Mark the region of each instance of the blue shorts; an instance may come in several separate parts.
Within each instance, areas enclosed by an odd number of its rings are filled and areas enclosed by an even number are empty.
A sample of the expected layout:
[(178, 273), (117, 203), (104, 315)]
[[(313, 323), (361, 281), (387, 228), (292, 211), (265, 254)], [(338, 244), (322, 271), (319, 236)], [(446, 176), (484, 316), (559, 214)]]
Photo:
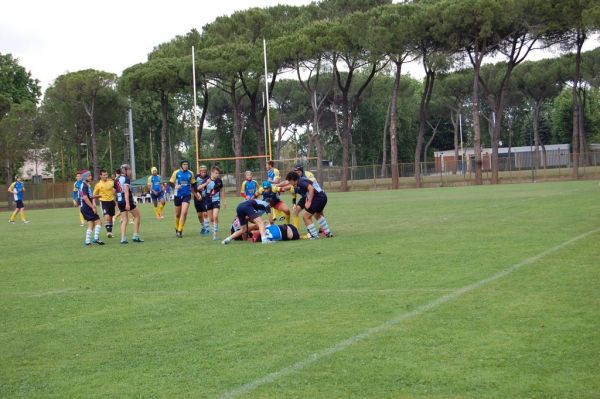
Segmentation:
[(310, 207), (305, 209), (305, 211), (311, 214), (319, 213), (323, 212), (324, 209), (327, 203), (327, 196), (323, 193), (314, 196), (312, 200), (311, 205)]
[(189, 204), (191, 200), (191, 195), (187, 195), (183, 197), (175, 196), (174, 199), (174, 205), (177, 207), (181, 206), (183, 203), (187, 203)]
[(86, 221), (90, 222), (91, 220), (92, 222), (100, 219), (98, 214), (93, 212), (91, 209), (87, 208), (80, 208), (80, 211)]
[(20, 209), (24, 208), (24, 205), (23, 200), (16, 200), (15, 205), (16, 205), (16, 209)]
[(209, 200), (207, 203), (207, 210), (218, 209), (220, 209), (220, 201), (213, 201), (209, 199)]
[(256, 219), (260, 217), (259, 213), (250, 205), (242, 203), (236, 209), (237, 216), (241, 224), (245, 224), (247, 221), (251, 221)]
[(158, 195), (156, 195), (151, 191), (150, 195), (153, 202), (155, 201), (159, 201), (163, 199), (164, 197), (164, 192), (160, 190)]

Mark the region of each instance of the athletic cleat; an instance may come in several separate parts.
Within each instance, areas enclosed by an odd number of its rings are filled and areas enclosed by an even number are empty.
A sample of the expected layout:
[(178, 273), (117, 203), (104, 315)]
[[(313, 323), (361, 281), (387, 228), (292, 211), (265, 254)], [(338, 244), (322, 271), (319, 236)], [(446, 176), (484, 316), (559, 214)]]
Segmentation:
[(229, 237), (225, 239), (221, 242), (223, 245), (226, 245), (230, 243), (231, 241), (232, 240)]
[(311, 236), (307, 239), (312, 240), (318, 240), (319, 238), (319, 236)]
[(90, 242), (84, 242), (84, 246), (90, 246), (93, 244)]
[(31, 222), (28, 220), (23, 221), (24, 224), (27, 224)]
[(81, 227), (85, 227), (84, 226), (83, 222), (82, 224), (80, 224)]
[(112, 238), (113, 236), (114, 235), (110, 232), (107, 233), (107, 238)]
[(178, 238), (182, 238), (182, 232), (177, 231), (176, 233), (176, 237)]
[(128, 241), (127, 240), (124, 240), (120, 241), (120, 244), (128, 244)]
[(333, 238), (334, 236), (332, 232), (330, 232), (326, 234), (325, 237), (329, 238)]
[(11, 220), (7, 221), (11, 224), (15, 224), (15, 222)]
[(200, 233), (200, 235), (205, 235), (207, 230), (205, 228), (201, 228)]
[(99, 240), (94, 240), (93, 243), (99, 245), (105, 245), (105, 243), (103, 241)]
[(213, 236), (212, 240), (214, 241), (218, 241), (219, 240), (218, 236)]
[(286, 218), (285, 216), (281, 216), (280, 218), (279, 216), (279, 221), (282, 222), (283, 222), (287, 219)]
[(139, 237), (135, 237), (133, 238), (132, 239), (133, 242), (142, 243), (145, 241), (143, 240)]

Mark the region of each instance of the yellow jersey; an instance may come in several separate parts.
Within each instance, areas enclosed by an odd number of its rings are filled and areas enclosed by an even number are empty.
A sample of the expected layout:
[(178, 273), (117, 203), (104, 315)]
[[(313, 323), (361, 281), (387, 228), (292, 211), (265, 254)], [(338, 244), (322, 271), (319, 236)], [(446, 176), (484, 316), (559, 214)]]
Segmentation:
[(97, 182), (94, 188), (93, 192), (93, 196), (100, 195), (100, 201), (106, 201), (110, 202), (115, 200), (114, 187), (114, 182), (112, 179), (108, 179), (105, 181), (101, 180)]

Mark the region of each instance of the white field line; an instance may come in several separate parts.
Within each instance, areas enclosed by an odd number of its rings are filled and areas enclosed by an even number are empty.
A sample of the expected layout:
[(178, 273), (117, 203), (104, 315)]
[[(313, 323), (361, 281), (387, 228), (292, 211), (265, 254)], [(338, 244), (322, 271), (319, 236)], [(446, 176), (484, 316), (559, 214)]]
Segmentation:
[(271, 383), (283, 377), (301, 370), (324, 358), (328, 357), (374, 335), (388, 330), (403, 321), (422, 314), (464, 294), (479, 288), (489, 283), (502, 278), (519, 269), (527, 265), (534, 263), (543, 258), (562, 249), (567, 246), (591, 235), (600, 232), (600, 228), (598, 228), (582, 234), (511, 266), (508, 268), (482, 280), (458, 289), (433, 301), (420, 306), (409, 312), (403, 313), (375, 327), (373, 327), (345, 340), (341, 341), (330, 347), (311, 354), (304, 359), (284, 368), (266, 375), (226, 392), (220, 398), (235, 398), (248, 393), (263, 385)]

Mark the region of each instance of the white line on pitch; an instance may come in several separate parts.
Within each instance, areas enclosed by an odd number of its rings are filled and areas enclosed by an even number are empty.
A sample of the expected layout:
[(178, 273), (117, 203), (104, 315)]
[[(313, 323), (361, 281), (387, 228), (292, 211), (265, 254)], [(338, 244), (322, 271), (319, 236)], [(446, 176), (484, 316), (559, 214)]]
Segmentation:
[(513, 272), (527, 265), (534, 263), (543, 258), (573, 243), (596, 233), (600, 232), (600, 228), (598, 228), (582, 234), (511, 266), (508, 268), (482, 280), (458, 289), (431, 302), (420, 306), (409, 312), (403, 313), (389, 320), (378, 326), (368, 329), (363, 332), (338, 343), (330, 347), (311, 354), (304, 359), (298, 362), (254, 380), (222, 394), (220, 398), (235, 398), (250, 392), (263, 385), (271, 383), (283, 377), (303, 369), (322, 359), (341, 351), (354, 344), (377, 334), (388, 330), (399, 323), (407, 319), (417, 316), (464, 294), (479, 288), (489, 283), (504, 277)]

